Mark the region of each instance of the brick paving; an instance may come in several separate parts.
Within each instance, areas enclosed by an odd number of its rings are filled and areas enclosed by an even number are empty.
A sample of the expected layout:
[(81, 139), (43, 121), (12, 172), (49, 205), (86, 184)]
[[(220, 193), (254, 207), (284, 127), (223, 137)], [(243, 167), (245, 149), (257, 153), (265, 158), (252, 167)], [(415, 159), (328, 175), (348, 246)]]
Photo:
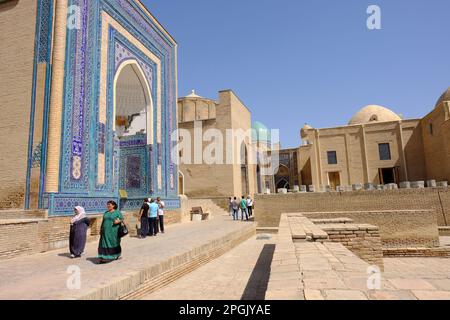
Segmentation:
[(389, 258), (384, 259), (385, 265), (385, 271), (383, 275), (383, 282), (390, 284), (394, 290), (398, 290), (409, 293), (407, 295), (412, 295), (414, 299), (427, 300), (437, 300), (441, 299), (446, 300), (450, 300), (450, 258)]
[[(0, 262), (0, 299), (74, 299), (82, 297), (98, 289), (132, 276), (147, 267), (160, 264), (170, 258), (190, 251), (203, 245), (214, 241), (228, 234), (247, 228), (254, 223), (242, 222), (233, 222), (229, 216), (216, 216), (213, 220), (200, 223), (192, 223), (173, 225), (168, 226), (165, 234), (143, 240), (129, 237), (124, 238), (122, 244), (123, 256), (121, 260), (108, 264), (98, 265), (96, 257), (98, 243), (89, 243), (86, 248), (86, 255), (79, 259), (71, 260), (66, 250), (58, 250), (30, 256), (17, 258)], [(81, 273), (81, 288), (77, 290), (70, 290), (65, 286), (70, 275), (67, 271), (68, 267), (74, 265), (80, 267)], [(238, 276), (242, 277), (241, 270), (237, 270)]]
[(274, 235), (257, 235), (238, 246), (221, 257), (196, 270), (162, 289), (143, 298), (145, 300), (260, 300), (264, 299), (267, 286), (274, 247)]

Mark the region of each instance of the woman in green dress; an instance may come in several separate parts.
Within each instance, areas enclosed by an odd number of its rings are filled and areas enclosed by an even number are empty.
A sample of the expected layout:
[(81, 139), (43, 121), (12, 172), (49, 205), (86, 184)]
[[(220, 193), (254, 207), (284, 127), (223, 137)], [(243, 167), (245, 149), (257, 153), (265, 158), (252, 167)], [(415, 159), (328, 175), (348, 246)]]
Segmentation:
[(101, 236), (99, 244), (98, 253), (98, 257), (101, 263), (109, 262), (120, 258), (121, 254), (120, 238), (118, 234), (119, 226), (124, 220), (122, 215), (118, 209), (117, 203), (113, 201), (109, 201), (107, 205), (108, 212), (107, 210), (104, 214), (101, 229)]

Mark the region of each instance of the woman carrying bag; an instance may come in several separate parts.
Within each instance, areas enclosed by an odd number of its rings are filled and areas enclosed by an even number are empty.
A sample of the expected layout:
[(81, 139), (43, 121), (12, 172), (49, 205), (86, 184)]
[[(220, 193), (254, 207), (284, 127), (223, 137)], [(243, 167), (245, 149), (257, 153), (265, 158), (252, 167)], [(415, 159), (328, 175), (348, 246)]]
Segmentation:
[(112, 201), (107, 202), (107, 210), (104, 214), (101, 229), (101, 236), (99, 244), (98, 253), (98, 257), (101, 263), (109, 262), (120, 259), (122, 251), (120, 243), (121, 243), (121, 237), (128, 233), (124, 224), (123, 223), (124, 219), (118, 208), (117, 202)]

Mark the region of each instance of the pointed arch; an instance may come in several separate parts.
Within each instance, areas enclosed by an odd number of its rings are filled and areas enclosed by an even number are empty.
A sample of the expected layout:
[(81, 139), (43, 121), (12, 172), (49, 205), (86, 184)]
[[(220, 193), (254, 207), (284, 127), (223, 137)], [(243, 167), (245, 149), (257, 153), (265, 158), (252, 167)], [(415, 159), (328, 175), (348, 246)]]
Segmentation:
[(116, 125), (117, 101), (117, 87), (120, 77), (123, 73), (126, 68), (131, 68), (138, 80), (141, 85), (143, 94), (145, 99), (146, 123), (147, 144), (154, 144), (154, 106), (152, 96), (151, 88), (143, 70), (139, 63), (136, 59), (129, 59), (122, 62), (118, 67), (116, 71), (114, 79), (113, 112), (113, 129), (116, 130)]

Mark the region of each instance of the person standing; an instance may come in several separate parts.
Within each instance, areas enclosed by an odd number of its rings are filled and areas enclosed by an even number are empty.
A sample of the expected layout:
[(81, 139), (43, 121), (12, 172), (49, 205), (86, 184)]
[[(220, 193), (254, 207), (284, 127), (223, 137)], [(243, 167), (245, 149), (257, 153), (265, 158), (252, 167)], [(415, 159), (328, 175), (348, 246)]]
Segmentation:
[(249, 195), (247, 198), (247, 204), (248, 216), (251, 217), (252, 217), (253, 213), (253, 201)]
[(165, 234), (164, 233), (164, 212), (165, 204), (161, 199), (159, 196), (157, 199), (157, 203), (159, 207), (158, 212), (159, 226), (161, 233)]
[(232, 216), (233, 216), (232, 202), (232, 198), (230, 196), (228, 202), (229, 211), (229, 215)]
[(149, 207), (150, 207), (149, 213), (150, 227), (150, 236), (156, 236), (157, 234), (157, 228), (158, 228), (157, 224), (157, 220), (159, 207), (157, 203), (156, 203), (154, 199), (151, 199)]
[(150, 206), (152, 198), (147, 198), (148, 201), (147, 202), (149, 206), (148, 221), (148, 234), (146, 235), (151, 236), (152, 236), (151, 230), (151, 226), (150, 211)]
[(149, 210), (150, 208), (148, 203), (148, 199), (145, 199), (140, 211), (141, 233), (139, 238), (144, 240), (149, 233), (149, 214), (148, 216)]
[(235, 199), (231, 202), (231, 206), (233, 211), (233, 220), (238, 220), (238, 213), (239, 205), (236, 197), (233, 198)]
[(99, 242), (98, 255), (99, 260), (100, 258), (100, 263), (111, 262), (109, 261), (118, 260), (121, 256), (122, 250), (120, 244), (121, 240), (119, 236), (119, 226), (123, 223), (124, 219), (118, 208), (117, 202), (111, 201), (107, 202), (107, 210), (104, 214), (101, 229), (101, 237)]
[(74, 208), (74, 215), (71, 220), (70, 229), (69, 244), (70, 254), (71, 258), (79, 258), (83, 253), (85, 248), (87, 235), (87, 230), (89, 226), (90, 222), (89, 218), (87, 216), (83, 207), (78, 206)]
[(242, 196), (242, 201), (241, 199), (240, 205), (242, 221), (244, 220), (244, 213), (246, 216), (246, 220), (248, 221), (249, 219), (247, 209), (247, 199), (246, 201), (245, 196)]

